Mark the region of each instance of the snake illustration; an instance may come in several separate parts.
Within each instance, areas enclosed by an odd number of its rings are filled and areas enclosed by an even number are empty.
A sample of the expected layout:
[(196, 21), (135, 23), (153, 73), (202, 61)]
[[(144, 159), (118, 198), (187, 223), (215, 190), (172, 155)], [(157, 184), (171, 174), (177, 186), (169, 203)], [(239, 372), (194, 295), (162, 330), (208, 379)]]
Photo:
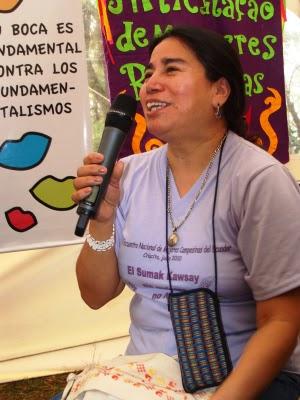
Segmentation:
[(269, 146), (267, 150), (271, 155), (275, 152), (278, 146), (278, 137), (269, 120), (270, 116), (281, 108), (282, 103), (282, 99), (280, 93), (274, 88), (269, 87), (267, 88), (274, 96), (270, 96), (265, 99), (264, 103), (270, 107), (261, 112), (260, 117), (260, 124), (262, 128), (268, 137), (269, 139)]
[[(141, 147), (141, 143), (146, 131), (146, 123), (145, 119), (141, 114), (137, 113), (136, 113), (135, 117), (136, 125), (135, 131), (132, 140), (132, 147), (133, 153), (141, 153), (142, 151)], [(163, 144), (159, 139), (155, 138), (150, 138), (145, 144), (145, 151), (149, 151), (155, 148), (162, 146)]]

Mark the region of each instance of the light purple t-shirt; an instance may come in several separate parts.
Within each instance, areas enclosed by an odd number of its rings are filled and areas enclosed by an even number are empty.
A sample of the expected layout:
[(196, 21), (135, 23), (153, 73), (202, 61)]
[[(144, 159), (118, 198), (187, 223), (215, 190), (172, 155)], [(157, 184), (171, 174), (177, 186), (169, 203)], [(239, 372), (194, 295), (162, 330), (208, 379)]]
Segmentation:
[[(300, 283), (300, 200), (299, 187), (285, 167), (267, 153), (233, 133), (229, 133), (223, 151), (215, 217), (216, 242), (218, 266), (218, 293), (220, 298), (223, 323), (233, 363), (237, 362), (247, 341), (256, 329), (255, 314), (255, 300), (264, 300), (298, 287)], [(155, 150), (125, 158), (125, 169), (122, 185), (123, 191), (116, 222), (116, 248), (122, 280), (135, 292), (130, 307), (131, 320), (130, 333), (131, 338), (126, 354), (161, 352), (171, 355), (176, 355), (176, 344), (167, 307), (169, 288), (166, 259), (166, 157), (167, 145)], [(189, 217), (178, 231), (180, 239), (177, 245), (170, 249), (170, 265), (172, 285), (175, 291), (205, 287), (214, 290), (214, 265), (212, 247), (212, 209), (218, 159), (218, 154), (211, 169), (208, 180)], [(175, 223), (184, 218), (200, 187), (206, 171), (202, 175), (186, 195), (180, 198), (174, 182), (171, 178), (172, 208)], [(285, 369), (300, 374), (300, 342)], [(169, 220), (169, 233), (171, 228)]]

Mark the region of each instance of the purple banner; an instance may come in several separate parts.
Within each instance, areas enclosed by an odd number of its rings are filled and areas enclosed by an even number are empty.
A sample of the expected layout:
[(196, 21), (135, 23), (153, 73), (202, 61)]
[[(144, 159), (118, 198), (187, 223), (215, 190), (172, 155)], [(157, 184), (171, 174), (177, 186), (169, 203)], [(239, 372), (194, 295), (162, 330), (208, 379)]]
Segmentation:
[[(230, 0), (224, 1), (216, 0), (99, 0), (99, 6), (110, 93), (112, 100), (119, 92), (126, 91), (138, 100), (145, 67), (148, 61), (148, 52), (147, 47), (153, 36), (165, 31), (168, 27), (176, 25), (192, 25), (205, 27), (220, 32), (238, 50), (244, 70), (245, 89), (247, 100), (246, 117), (249, 127), (249, 133), (257, 135), (259, 144), (283, 163), (288, 162), (288, 135), (284, 83), (282, 40), (282, 19), (284, 12), (283, 0), (261, 1)], [(144, 118), (140, 107), (136, 116), (136, 124), (122, 151), (122, 156), (150, 150), (162, 143), (147, 132)]]

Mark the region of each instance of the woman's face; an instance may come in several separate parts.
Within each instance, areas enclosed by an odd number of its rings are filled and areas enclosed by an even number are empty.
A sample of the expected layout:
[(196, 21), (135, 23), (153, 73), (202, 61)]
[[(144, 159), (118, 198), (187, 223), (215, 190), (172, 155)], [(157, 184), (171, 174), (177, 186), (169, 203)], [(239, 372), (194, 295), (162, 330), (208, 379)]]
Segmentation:
[(205, 69), (188, 46), (178, 39), (170, 37), (164, 40), (155, 47), (152, 53), (149, 65), (146, 70), (145, 81), (140, 91), (140, 98), (149, 131), (164, 141), (168, 141), (173, 138), (178, 138), (183, 136), (197, 137), (217, 121), (214, 114), (218, 101), (216, 97), (216, 83), (212, 83), (206, 78)]

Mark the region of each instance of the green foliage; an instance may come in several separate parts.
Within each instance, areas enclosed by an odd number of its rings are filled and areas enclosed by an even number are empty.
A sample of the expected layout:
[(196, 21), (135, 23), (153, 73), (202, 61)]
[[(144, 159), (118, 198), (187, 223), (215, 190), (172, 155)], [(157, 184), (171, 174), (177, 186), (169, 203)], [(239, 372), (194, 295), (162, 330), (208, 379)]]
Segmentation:
[(90, 110), (92, 134), (93, 146), (93, 150), (97, 149), (101, 138), (101, 134), (104, 126), (105, 116), (109, 107), (108, 86), (105, 71), (105, 63), (104, 54), (102, 46), (102, 39), (100, 27), (99, 14), (97, 0), (83, 0), (83, 10), (85, 33), (85, 40), (87, 59), (87, 63), (89, 90)]
[(289, 152), (292, 154), (300, 154), (300, 63), (298, 55), (300, 50), (299, 38), (300, 34), (299, 23), (300, 25), (300, 19), (295, 13), (289, 13), (287, 21), (284, 26), (283, 39), (283, 50), (285, 70), (286, 97), (287, 113), (289, 136)]

